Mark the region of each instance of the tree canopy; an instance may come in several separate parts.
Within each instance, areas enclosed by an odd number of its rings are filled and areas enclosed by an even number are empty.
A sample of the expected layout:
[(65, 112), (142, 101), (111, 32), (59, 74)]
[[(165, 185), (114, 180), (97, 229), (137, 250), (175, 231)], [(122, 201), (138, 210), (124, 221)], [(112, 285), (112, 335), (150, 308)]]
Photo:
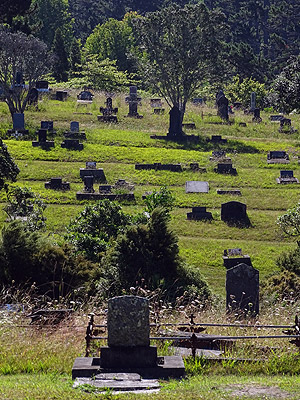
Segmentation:
[(222, 41), (226, 27), (224, 21), (224, 15), (218, 11), (210, 11), (202, 2), (194, 5), (190, 4), (181, 9), (178, 5), (172, 5), (160, 11), (149, 13), (144, 17), (133, 20), (134, 32), (140, 52), (140, 65), (143, 72), (143, 79), (158, 93), (165, 98), (169, 105), (178, 107), (181, 111), (183, 116), (187, 102), (203, 83), (222, 77), (222, 68), (224, 64), (220, 61), (223, 54), (223, 45)]

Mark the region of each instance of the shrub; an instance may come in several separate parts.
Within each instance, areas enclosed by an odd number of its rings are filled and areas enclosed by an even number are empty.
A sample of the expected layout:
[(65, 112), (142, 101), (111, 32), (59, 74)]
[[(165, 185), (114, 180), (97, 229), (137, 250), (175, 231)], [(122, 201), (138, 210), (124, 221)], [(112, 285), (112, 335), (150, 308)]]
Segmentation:
[(278, 274), (271, 276), (262, 286), (262, 293), (270, 296), (274, 298), (275, 296), (275, 300), (280, 299), (280, 300), (287, 299), (291, 299), (296, 300), (300, 298), (300, 277), (294, 273), (289, 271), (285, 271)]
[(276, 263), (282, 271), (286, 270), (294, 273), (300, 277), (300, 250), (299, 246), (295, 249), (281, 254), (276, 261)]

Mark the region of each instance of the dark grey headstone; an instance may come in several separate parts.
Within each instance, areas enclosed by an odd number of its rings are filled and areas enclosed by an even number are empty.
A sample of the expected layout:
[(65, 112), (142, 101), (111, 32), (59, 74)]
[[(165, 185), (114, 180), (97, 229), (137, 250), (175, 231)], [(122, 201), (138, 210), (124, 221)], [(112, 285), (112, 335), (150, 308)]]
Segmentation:
[(256, 93), (254, 92), (251, 93), (250, 106), (250, 110), (253, 111), (256, 109)]
[(120, 296), (109, 299), (108, 304), (107, 329), (108, 329), (108, 346), (112, 347), (117, 346), (123, 347), (144, 346), (149, 346), (150, 342), (149, 338), (150, 334), (149, 313), (149, 301), (145, 298), (134, 296)]
[(280, 171), (280, 178), (293, 178), (293, 171), (291, 170), (284, 170)]
[(169, 127), (168, 136), (175, 137), (181, 136), (183, 135), (182, 126), (182, 116), (181, 112), (178, 107), (174, 106), (170, 111), (169, 113), (170, 117), (169, 122)]
[(228, 100), (225, 96), (222, 90), (220, 90), (217, 94), (216, 98), (216, 102), (218, 109), (218, 115), (219, 115), (221, 119), (228, 121), (229, 118), (228, 113), (228, 104), (229, 104)]
[(247, 215), (247, 208), (245, 204), (235, 201), (230, 201), (232, 202), (223, 203), (221, 206), (221, 220), (228, 223), (240, 224), (245, 225), (249, 225), (250, 223), (249, 219)]
[(239, 310), (245, 313), (258, 314), (259, 312), (259, 271), (253, 268), (252, 266), (242, 263), (228, 270), (226, 274), (226, 305), (228, 311), (232, 311)]
[(16, 130), (23, 130), (25, 129), (25, 125), (24, 114), (22, 113), (14, 113), (13, 116), (13, 129)]
[(72, 121), (70, 124), (70, 131), (73, 132), (79, 132), (79, 122), (76, 121)]

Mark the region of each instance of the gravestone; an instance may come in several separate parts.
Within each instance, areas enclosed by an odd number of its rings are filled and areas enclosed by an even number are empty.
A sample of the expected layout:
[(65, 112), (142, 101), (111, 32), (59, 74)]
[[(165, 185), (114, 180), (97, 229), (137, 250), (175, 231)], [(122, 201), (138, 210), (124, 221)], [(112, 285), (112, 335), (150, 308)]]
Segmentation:
[(141, 102), (141, 98), (137, 95), (137, 87), (135, 86), (130, 86), (130, 91), (129, 96), (126, 97), (125, 100), (129, 105), (129, 112), (127, 116), (130, 117), (139, 118), (143, 118), (143, 116), (138, 113), (138, 106)]
[(54, 132), (53, 125), (53, 121), (41, 121), (41, 129), (45, 129), (49, 132)]
[(238, 189), (217, 189), (217, 194), (222, 195), (236, 195), (240, 196), (242, 195), (240, 190)]
[(208, 193), (209, 191), (209, 186), (208, 182), (202, 181), (186, 181), (185, 188), (186, 193)]
[(135, 164), (135, 169), (138, 170), (149, 170), (153, 169), (157, 171), (161, 170), (165, 170), (175, 172), (182, 172), (182, 168), (181, 164), (168, 164), (155, 163), (151, 164)]
[(288, 133), (293, 133), (297, 132), (297, 129), (294, 129), (291, 124), (291, 119), (287, 118), (282, 118), (280, 121), (280, 125), (279, 132)]
[(84, 140), (86, 139), (86, 135), (84, 131), (81, 132), (79, 128), (79, 122), (77, 121), (72, 121), (70, 124), (70, 131), (66, 132), (64, 132), (64, 137), (67, 139), (79, 139)]
[(106, 182), (106, 178), (104, 172), (105, 171), (101, 168), (97, 168), (96, 163), (96, 162), (95, 162), (90, 161), (86, 162), (86, 167), (84, 168), (80, 168), (80, 175), (81, 179), (84, 179), (85, 176), (93, 176), (95, 182), (107, 183)]
[(48, 92), (49, 90), (49, 82), (45, 80), (39, 80), (41, 81), (36, 81), (36, 89), (39, 91), (44, 92)]
[(84, 192), (89, 193), (94, 193), (95, 191), (93, 187), (94, 181), (94, 180), (93, 176), (85, 176), (83, 177), (84, 185)]
[(256, 108), (256, 93), (254, 92), (251, 93), (250, 104), (250, 111), (253, 112), (254, 112), (254, 111)]
[(267, 156), (267, 163), (270, 164), (277, 164), (275, 163), (282, 164), (286, 164), (290, 162), (289, 159), (289, 155), (284, 151), (270, 151)]
[(192, 210), (192, 212), (187, 213), (187, 219), (190, 220), (198, 220), (196, 221), (203, 220), (211, 220), (213, 219), (212, 214), (211, 212), (207, 212), (206, 209), (206, 207), (193, 207)]
[(221, 220), (229, 224), (234, 224), (244, 226), (249, 226), (250, 222), (247, 213), (247, 208), (245, 204), (235, 201), (229, 201), (231, 202), (223, 203), (221, 206)]
[(14, 113), (13, 116), (13, 130), (18, 131), (23, 131), (25, 130), (25, 126), (24, 113)]
[(68, 182), (63, 182), (61, 177), (58, 178), (51, 178), (49, 182), (45, 182), (45, 187), (46, 189), (63, 190), (70, 190), (70, 183)]
[[(75, 360), (72, 371), (72, 378), (85, 377), (91, 377), (95, 374), (94, 380), (106, 380), (100, 385), (113, 388), (116, 387), (114, 382), (108, 382), (109, 375), (113, 381), (113, 374), (119, 373), (128, 376), (127, 381), (131, 379), (134, 374), (134, 381), (152, 378), (182, 377), (185, 373), (185, 368), (181, 356), (169, 356), (157, 357), (157, 347), (150, 345), (149, 300), (143, 297), (131, 296), (120, 296), (108, 299), (107, 320), (107, 330), (108, 334), (107, 345), (100, 348), (100, 358), (96, 357), (79, 357)], [(136, 382), (126, 382), (121, 386), (121, 390), (128, 390), (131, 386), (136, 387)], [(153, 387), (150, 380), (148, 387)]]
[(38, 103), (38, 90), (35, 88), (31, 88), (28, 95), (28, 103), (26, 104), (31, 105), (37, 105)]
[(47, 130), (45, 129), (39, 129), (38, 132), (38, 141), (33, 141), (32, 144), (33, 147), (41, 147), (45, 149), (50, 149), (48, 148), (54, 147), (54, 141), (48, 141), (47, 138)]
[(88, 90), (84, 90), (80, 92), (77, 96), (77, 98), (79, 101), (92, 102), (93, 100), (94, 95), (89, 91)]
[(273, 122), (279, 122), (285, 117), (282, 115), (271, 115), (270, 117), (270, 121)]
[(72, 150), (83, 150), (83, 144), (81, 143), (79, 143), (79, 139), (66, 139), (61, 143), (61, 147), (64, 148)]
[(207, 140), (213, 143), (217, 143), (222, 144), (227, 143), (227, 139), (223, 139), (221, 135), (213, 135), (210, 137), (212, 138)]
[(197, 105), (202, 105), (203, 103), (203, 98), (193, 98), (192, 101), (193, 104), (199, 106)]
[(169, 130), (167, 136), (174, 139), (183, 137), (184, 136), (184, 132), (182, 130), (182, 117), (181, 112), (178, 107), (175, 106), (170, 110), (169, 115)]
[(299, 181), (298, 179), (294, 177), (293, 172), (292, 170), (281, 170), (280, 173), (280, 177), (278, 178), (276, 178), (277, 183), (280, 184), (286, 184), (295, 183), (299, 183)]
[(118, 113), (118, 109), (117, 107), (113, 108), (112, 99), (113, 98), (109, 97), (106, 100), (106, 107), (100, 107), (100, 112), (104, 115), (100, 116), (100, 115), (96, 118), (98, 118), (98, 121), (112, 123), (117, 123), (118, 121), (116, 114)]
[(255, 108), (253, 111), (253, 116), (252, 121), (257, 123), (261, 123), (262, 121), (262, 119), (260, 115), (260, 110), (259, 108)]
[(218, 109), (218, 114), (222, 120), (228, 121), (229, 118), (228, 113), (228, 104), (229, 104), (228, 100), (225, 96), (224, 92), (221, 90), (217, 93), (216, 98), (216, 102)]
[(215, 172), (223, 174), (237, 175), (237, 169), (232, 167), (232, 163), (228, 162), (223, 162), (225, 163), (219, 163), (217, 164), (217, 168), (214, 169)]
[(64, 101), (66, 100), (68, 96), (68, 92), (66, 91), (56, 91), (56, 92), (55, 96), (56, 100), (60, 101)]
[(240, 102), (234, 102), (233, 104), (233, 108), (236, 108), (234, 109), (238, 110), (242, 109), (242, 103)]
[(259, 314), (259, 271), (251, 266), (244, 263), (242, 263), (226, 271), (226, 307), (229, 312), (237, 312), (239, 311), (246, 314), (252, 314), (254, 315)]

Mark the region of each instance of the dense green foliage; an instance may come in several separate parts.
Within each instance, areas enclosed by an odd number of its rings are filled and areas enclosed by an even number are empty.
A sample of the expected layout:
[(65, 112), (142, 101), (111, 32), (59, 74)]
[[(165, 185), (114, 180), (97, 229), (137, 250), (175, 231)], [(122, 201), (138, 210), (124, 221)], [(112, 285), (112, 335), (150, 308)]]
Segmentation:
[(7, 149), (7, 146), (2, 142), (4, 141), (0, 140), (0, 191), (4, 186), (6, 181), (8, 180), (15, 181), (19, 172), (20, 172), (18, 167), (15, 163)]

